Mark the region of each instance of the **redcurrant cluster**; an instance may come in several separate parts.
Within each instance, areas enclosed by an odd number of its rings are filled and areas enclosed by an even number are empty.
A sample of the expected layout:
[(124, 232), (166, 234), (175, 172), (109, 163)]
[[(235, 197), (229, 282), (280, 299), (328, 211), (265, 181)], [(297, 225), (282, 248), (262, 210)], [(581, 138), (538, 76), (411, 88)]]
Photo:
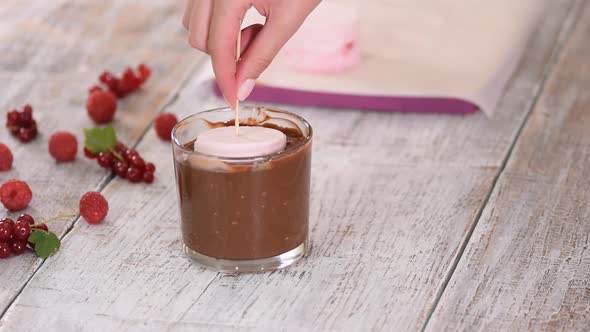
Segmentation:
[(18, 110), (12, 110), (7, 113), (7, 117), (6, 126), (12, 134), (18, 138), (21, 142), (25, 143), (30, 141), (36, 137), (38, 133), (36, 121), (33, 118), (32, 112), (33, 112), (31, 105), (25, 105), (20, 113)]
[(145, 162), (144, 160), (136, 150), (128, 149), (122, 142), (117, 142), (114, 148), (112, 148), (110, 152), (101, 152), (96, 154), (84, 147), (85, 156), (91, 159), (96, 159), (98, 164), (102, 167), (107, 169), (111, 169), (114, 174), (123, 178), (127, 178), (130, 182), (135, 183), (143, 182), (148, 183), (152, 183), (154, 179), (155, 166), (153, 163)]
[(22, 254), (28, 246), (32, 248), (35, 246), (31, 243), (27, 241), (32, 231), (40, 230), (48, 232), (48, 228), (46, 224), (35, 224), (34, 218), (26, 213), (18, 217), (16, 224), (12, 219), (8, 218), (0, 220), (0, 259), (9, 257), (11, 254), (18, 255)]
[(137, 74), (131, 67), (127, 67), (120, 78), (110, 72), (106, 71), (100, 75), (99, 80), (108, 87), (109, 90), (119, 98), (123, 98), (134, 91), (140, 88), (143, 83), (148, 79), (151, 74), (150, 68), (144, 64), (140, 64), (137, 69)]

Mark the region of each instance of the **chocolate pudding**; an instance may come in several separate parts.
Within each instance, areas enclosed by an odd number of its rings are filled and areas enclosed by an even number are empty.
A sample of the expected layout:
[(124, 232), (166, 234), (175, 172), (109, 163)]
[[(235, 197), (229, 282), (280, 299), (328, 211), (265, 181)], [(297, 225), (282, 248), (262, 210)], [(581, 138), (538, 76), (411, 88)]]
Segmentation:
[[(308, 226), (311, 159), (311, 135), (303, 133), (297, 126), (285, 127), (268, 121), (268, 114), (261, 118), (241, 121), (242, 126), (263, 126), (279, 130), (287, 136), (287, 145), (282, 151), (266, 156), (251, 158), (247, 161), (242, 158), (228, 159), (188, 152), (186, 158), (179, 158), (175, 150), (175, 164), (180, 202), (182, 236), (185, 246), (197, 253), (213, 258), (231, 260), (249, 260), (267, 258), (283, 254), (305, 244), (308, 234)], [(209, 128), (234, 125), (232, 120), (222, 122), (205, 122)], [(193, 151), (195, 140), (183, 143), (183, 151)], [(278, 123), (286, 123), (283, 118)]]

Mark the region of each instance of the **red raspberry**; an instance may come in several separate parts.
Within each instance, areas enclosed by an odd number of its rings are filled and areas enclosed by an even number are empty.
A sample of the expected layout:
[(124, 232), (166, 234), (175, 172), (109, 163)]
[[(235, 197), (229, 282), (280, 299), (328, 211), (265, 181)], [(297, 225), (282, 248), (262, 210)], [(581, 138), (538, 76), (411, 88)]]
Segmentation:
[(92, 86), (88, 91), (89, 94), (92, 94), (93, 92), (100, 91), (104, 91), (100, 86), (96, 85)]
[(10, 169), (11, 169), (13, 161), (13, 156), (10, 149), (5, 144), (1, 143), (0, 144), (0, 171), (6, 171)]
[(98, 224), (102, 222), (106, 216), (108, 211), (108, 202), (100, 193), (96, 192), (88, 192), (81, 197), (79, 205), (81, 215), (88, 223), (93, 224)]
[(32, 198), (32, 192), (29, 186), (25, 182), (14, 179), (11, 179), (4, 183), (0, 188), (0, 200), (5, 207), (9, 210), (14, 211), (21, 210), (27, 207)]
[(94, 92), (90, 93), (86, 103), (86, 107), (88, 114), (93, 121), (98, 124), (110, 123), (113, 119), (117, 108), (117, 99), (115, 95), (110, 92), (105, 91), (101, 91), (95, 90)]
[(77, 151), (78, 146), (76, 137), (72, 134), (64, 131), (54, 133), (50, 138), (49, 143), (49, 151), (50, 155), (58, 161), (71, 161), (75, 159)]
[(171, 140), (171, 136), (172, 130), (178, 121), (175, 115), (171, 113), (162, 113), (156, 117), (154, 127), (157, 134), (162, 140), (169, 141)]

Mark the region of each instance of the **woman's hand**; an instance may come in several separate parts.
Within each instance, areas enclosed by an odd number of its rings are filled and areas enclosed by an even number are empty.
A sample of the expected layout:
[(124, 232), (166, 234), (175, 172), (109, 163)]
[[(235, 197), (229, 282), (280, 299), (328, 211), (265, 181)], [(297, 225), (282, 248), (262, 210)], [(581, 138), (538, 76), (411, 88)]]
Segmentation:
[[(218, 83), (226, 101), (233, 107), (236, 99), (243, 100), (247, 98), (251, 92), (259, 75), (266, 69), (283, 46), (301, 25), (312, 10), (318, 5), (321, 0), (188, 0), (187, 7), (184, 15), (183, 24), (189, 33), (189, 44), (195, 48), (207, 53), (211, 56), (213, 67)], [(252, 25), (241, 31), (241, 61), (236, 64), (236, 44), (242, 21), (247, 10), (253, 5), (261, 15), (267, 17), (264, 25), (258, 24)]]

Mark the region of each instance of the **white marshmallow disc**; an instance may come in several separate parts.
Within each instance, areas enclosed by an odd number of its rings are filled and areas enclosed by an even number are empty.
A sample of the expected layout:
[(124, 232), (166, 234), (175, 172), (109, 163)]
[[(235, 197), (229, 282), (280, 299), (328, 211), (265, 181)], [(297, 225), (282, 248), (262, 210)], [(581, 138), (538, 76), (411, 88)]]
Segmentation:
[(211, 129), (200, 134), (197, 138), (194, 144), (194, 151), (220, 157), (236, 158), (255, 157), (276, 153), (284, 149), (287, 141), (286, 136), (283, 132), (275, 129), (255, 126), (251, 127), (240, 127), (238, 136), (234, 127), (230, 126)]

